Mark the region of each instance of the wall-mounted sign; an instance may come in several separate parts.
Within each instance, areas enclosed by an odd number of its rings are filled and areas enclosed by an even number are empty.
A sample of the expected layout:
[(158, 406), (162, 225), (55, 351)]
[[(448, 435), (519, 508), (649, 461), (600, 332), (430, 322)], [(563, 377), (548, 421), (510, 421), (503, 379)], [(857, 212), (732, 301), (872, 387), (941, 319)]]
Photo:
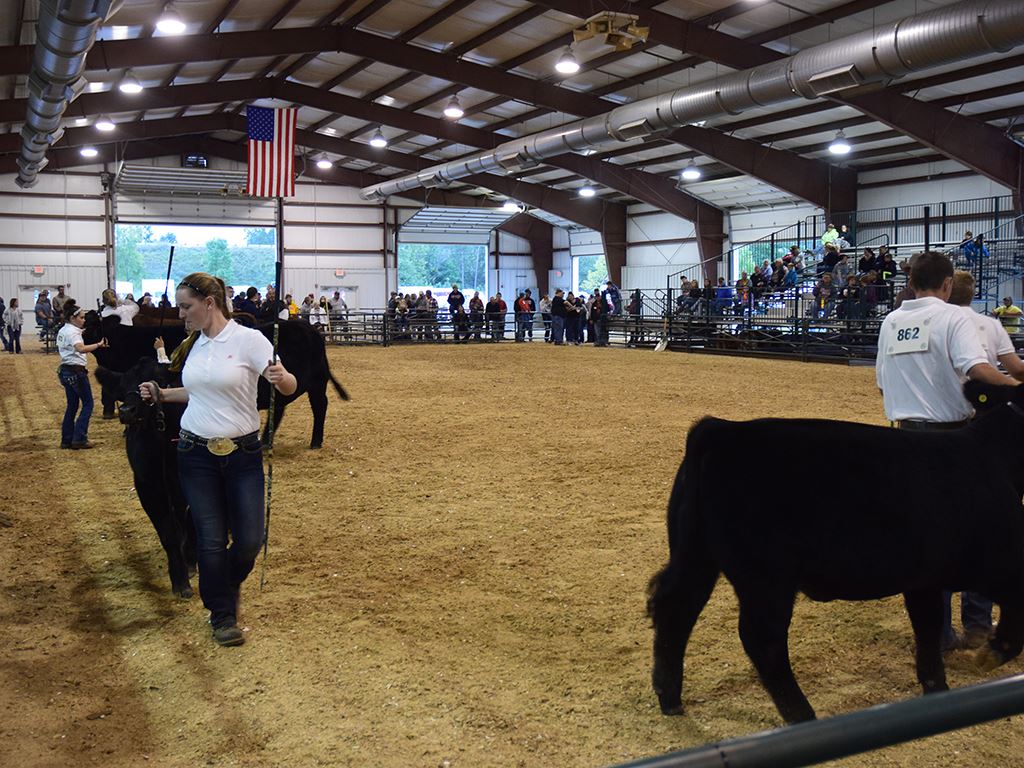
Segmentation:
[(335, 269), (334, 272), (335, 277), (344, 277), (346, 273), (347, 272), (343, 269)]
[(34, 275), (39, 276), (43, 275), (45, 272), (45, 266), (35, 265), (32, 271)]

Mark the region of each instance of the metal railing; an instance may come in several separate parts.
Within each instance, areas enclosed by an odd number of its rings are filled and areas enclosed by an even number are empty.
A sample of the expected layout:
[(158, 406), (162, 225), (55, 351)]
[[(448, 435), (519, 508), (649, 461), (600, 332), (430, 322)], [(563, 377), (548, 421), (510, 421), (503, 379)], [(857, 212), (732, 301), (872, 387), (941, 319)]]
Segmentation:
[(999, 300), (999, 288), (1002, 283), (1024, 275), (1024, 216), (1018, 216), (984, 232), (979, 232), (975, 239), (981, 238), (988, 251), (988, 256), (980, 255), (974, 259), (969, 260), (962, 246), (964, 241), (959, 241), (946, 248), (946, 252), (953, 260), (957, 267), (971, 272), (976, 282), (976, 300), (985, 302), (987, 312), (991, 305)]
[(618, 768), (798, 768), (886, 747), (1024, 713), (1024, 674), (1011, 677), (867, 709), (818, 721), (810, 722), (623, 764)]

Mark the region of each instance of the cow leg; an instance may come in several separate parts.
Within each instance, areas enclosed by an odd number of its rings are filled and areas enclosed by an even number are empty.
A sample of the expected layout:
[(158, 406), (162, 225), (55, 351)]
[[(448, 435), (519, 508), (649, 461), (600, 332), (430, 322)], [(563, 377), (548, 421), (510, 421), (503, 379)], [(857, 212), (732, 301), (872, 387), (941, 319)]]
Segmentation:
[(943, 594), (936, 590), (905, 592), (904, 599), (915, 637), (917, 676), (925, 694), (948, 690), (940, 646), (940, 640), (943, 623)]
[(116, 418), (116, 399), (113, 390), (108, 386), (101, 384), (102, 419), (109, 420)]
[(186, 599), (192, 597), (193, 593), (189, 580), (188, 567), (184, 553), (184, 536), (175, 511), (168, 502), (166, 488), (161, 484), (137, 482), (136, 486), (140, 502), (156, 531), (167, 557), (169, 573), (173, 594)]
[(322, 447), (328, 403), (326, 392), (326, 381), (322, 387), (318, 386), (312, 387), (307, 393), (313, 415), (313, 430), (310, 449), (318, 449)]
[(734, 584), (740, 605), (739, 631), (743, 647), (753, 663), (761, 681), (785, 721), (791, 724), (815, 719), (815, 713), (799, 686), (792, 671), (788, 653), (788, 633), (796, 590), (771, 589), (762, 584), (753, 584), (742, 587)]
[(666, 715), (683, 714), (682, 696), (685, 651), (691, 633), (696, 621), (711, 595), (719, 575), (719, 568), (702, 550), (686, 552), (678, 564), (671, 563), (652, 579), (648, 608), (654, 627), (652, 683), (662, 711)]
[(994, 638), (978, 651), (977, 662), (983, 671), (989, 671), (1017, 657), (1024, 649), (1024, 603), (1018, 600), (1000, 602), (1000, 617)]

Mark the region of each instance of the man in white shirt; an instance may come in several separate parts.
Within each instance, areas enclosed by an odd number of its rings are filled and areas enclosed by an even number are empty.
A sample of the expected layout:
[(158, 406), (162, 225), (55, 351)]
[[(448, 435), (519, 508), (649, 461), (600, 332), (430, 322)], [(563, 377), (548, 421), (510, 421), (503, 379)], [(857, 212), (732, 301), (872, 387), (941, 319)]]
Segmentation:
[[(912, 262), (909, 280), (917, 298), (904, 301), (900, 307), (887, 315), (880, 331), (876, 364), (876, 381), (883, 396), (886, 415), (902, 429), (927, 430), (955, 429), (966, 426), (973, 414), (973, 409), (962, 393), (962, 384), (968, 378), (996, 385), (1014, 385), (1013, 381), (1002, 374), (991, 364), (976, 330), (976, 323), (959, 308), (948, 303), (954, 283), (953, 263), (942, 253), (927, 252), (918, 255)], [(985, 640), (991, 629), (991, 603), (977, 595), (966, 594), (962, 604), (962, 617), (971, 641)], [(966, 642), (953, 631), (951, 623), (950, 593), (944, 593), (944, 622), (941, 644), (944, 651), (965, 647)], [(984, 618), (987, 605), (988, 621)]]
[(1004, 326), (994, 318), (977, 312), (970, 306), (975, 293), (976, 281), (969, 271), (957, 270), (954, 275), (952, 289), (948, 303), (958, 307), (960, 311), (974, 327), (990, 364), (994, 367), (1001, 365), (1008, 374), (1018, 381), (1024, 382), (1024, 361), (1018, 356), (1008, 333)]
[(998, 371), (990, 364), (973, 326), (959, 309), (946, 303), (952, 290), (953, 270), (951, 261), (941, 253), (927, 252), (918, 255), (912, 265), (910, 282), (917, 298), (903, 302), (900, 308), (887, 315), (880, 330), (876, 363), (876, 381), (882, 393), (887, 417), (904, 429), (939, 429), (964, 427), (974, 412), (962, 392), (962, 381), (968, 378), (996, 385), (1013, 385), (1012, 381)]

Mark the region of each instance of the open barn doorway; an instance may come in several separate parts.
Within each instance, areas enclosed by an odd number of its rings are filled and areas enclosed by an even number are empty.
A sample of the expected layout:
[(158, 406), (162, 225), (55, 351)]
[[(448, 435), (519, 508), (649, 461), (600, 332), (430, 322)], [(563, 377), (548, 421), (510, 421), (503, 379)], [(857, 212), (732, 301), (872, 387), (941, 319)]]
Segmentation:
[(122, 297), (130, 292), (137, 299), (147, 292), (159, 303), (165, 285), (170, 248), (175, 247), (168, 297), (173, 304), (175, 287), (180, 279), (192, 272), (205, 271), (220, 277), (238, 293), (253, 285), (262, 295), (275, 278), (276, 234), (275, 227), (253, 227), (174, 224), (116, 224), (115, 229), (115, 290)]

